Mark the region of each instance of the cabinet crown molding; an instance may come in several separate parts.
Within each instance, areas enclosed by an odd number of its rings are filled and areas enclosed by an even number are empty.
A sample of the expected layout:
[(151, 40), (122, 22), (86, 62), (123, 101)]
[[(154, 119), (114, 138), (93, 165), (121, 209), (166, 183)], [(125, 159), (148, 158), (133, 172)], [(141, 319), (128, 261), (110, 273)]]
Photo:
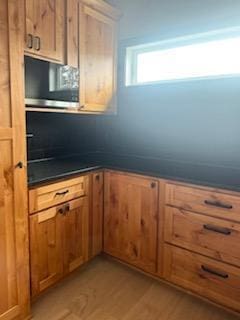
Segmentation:
[(110, 17), (115, 20), (119, 20), (122, 16), (122, 13), (118, 8), (114, 7), (102, 0), (80, 0), (80, 2), (89, 6), (101, 12), (103, 12)]

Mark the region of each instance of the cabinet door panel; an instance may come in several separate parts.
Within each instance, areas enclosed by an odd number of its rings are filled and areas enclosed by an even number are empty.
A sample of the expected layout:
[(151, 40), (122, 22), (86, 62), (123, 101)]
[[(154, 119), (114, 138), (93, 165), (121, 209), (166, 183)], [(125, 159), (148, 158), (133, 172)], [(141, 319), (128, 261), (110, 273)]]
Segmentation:
[[(22, 16), (24, 12), (21, 1), (13, 0), (0, 0), (0, 67), (1, 71), (0, 76), (0, 181), (0, 320), (23, 319), (29, 315), (29, 279), (28, 274), (29, 270), (28, 247), (27, 208), (27, 185), (25, 165), (26, 161), (25, 154), (25, 131), (23, 85), (22, 73), (23, 57), (23, 46), (22, 42), (23, 32)], [(17, 165), (21, 161), (24, 166), (20, 169)]]
[(77, 0), (68, 0), (66, 6), (67, 4), (67, 33), (66, 40), (67, 38), (66, 47), (66, 53), (67, 59), (66, 63), (71, 66), (77, 68), (79, 68), (79, 21), (80, 17), (79, 8), (79, 1)]
[(103, 172), (99, 172), (97, 173), (92, 174), (92, 189), (91, 204), (91, 215), (90, 230), (91, 238), (90, 247), (91, 257), (93, 257), (101, 253), (103, 249)]
[(26, 22), (26, 42), (29, 34), (33, 35), (33, 48), (26, 48), (26, 52), (30, 53), (44, 59), (55, 60), (63, 63), (64, 55), (64, 0), (26, 0), (25, 5), (26, 11), (25, 16)]
[(88, 237), (89, 233), (88, 228), (89, 228), (88, 217), (89, 211), (88, 198), (84, 197), (73, 201), (68, 204), (69, 210), (66, 214), (64, 220), (64, 230), (63, 234), (64, 244), (64, 273), (66, 274), (72, 271), (80, 266), (88, 260)]
[(62, 228), (63, 218), (58, 211), (58, 208), (55, 207), (34, 215), (30, 217), (30, 242), (31, 264), (31, 283), (32, 295), (35, 296), (59, 280), (63, 273), (62, 244)]
[(116, 36), (116, 22), (110, 18), (87, 6), (83, 5), (82, 4), (80, 12), (80, 93), (81, 106), (84, 106), (83, 110), (97, 112), (113, 111), (116, 107)]
[(127, 262), (135, 265), (146, 271), (152, 272), (156, 271), (157, 230), (158, 198), (158, 182), (146, 178), (142, 178), (134, 176), (108, 172), (105, 177), (105, 200), (104, 233), (104, 251)]

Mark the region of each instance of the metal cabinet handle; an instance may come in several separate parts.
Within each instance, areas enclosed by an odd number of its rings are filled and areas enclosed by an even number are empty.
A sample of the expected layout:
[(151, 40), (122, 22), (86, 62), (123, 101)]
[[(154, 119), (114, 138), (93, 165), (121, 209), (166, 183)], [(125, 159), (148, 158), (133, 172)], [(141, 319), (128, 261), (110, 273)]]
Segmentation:
[(227, 228), (223, 228), (221, 227), (215, 226), (208, 224), (207, 224), (203, 226), (204, 228), (205, 229), (209, 231), (211, 231), (225, 235), (231, 235), (231, 230)]
[(201, 268), (203, 271), (214, 275), (222, 278), (225, 279), (229, 278), (229, 275), (227, 273), (219, 271), (214, 270), (209, 268), (209, 267), (202, 265)]
[(232, 209), (233, 207), (232, 205), (228, 204), (221, 203), (220, 201), (205, 200), (204, 202), (206, 205), (213, 206), (225, 209)]
[(35, 50), (40, 51), (41, 47), (41, 41), (40, 37), (36, 36), (35, 39)]
[(15, 166), (18, 167), (16, 168), (23, 169), (24, 165), (23, 162), (19, 161), (21, 162), (17, 162), (19, 163)]
[(151, 187), (153, 190), (156, 186), (156, 182), (152, 182), (151, 185)]
[(27, 47), (28, 49), (32, 49), (33, 47), (33, 35), (32, 34), (28, 34), (27, 37)]
[(67, 190), (62, 192), (58, 192), (54, 195), (57, 196), (63, 196), (69, 193), (69, 190)]
[(70, 210), (70, 204), (67, 204), (65, 205), (58, 210), (58, 213), (65, 216)]

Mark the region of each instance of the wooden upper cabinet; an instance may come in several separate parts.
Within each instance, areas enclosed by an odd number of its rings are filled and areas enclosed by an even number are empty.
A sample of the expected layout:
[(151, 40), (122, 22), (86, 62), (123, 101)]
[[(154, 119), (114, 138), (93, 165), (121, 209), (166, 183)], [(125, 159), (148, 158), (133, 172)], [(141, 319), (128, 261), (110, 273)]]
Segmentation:
[(0, 37), (1, 41), (0, 50), (0, 127), (0, 320), (21, 320), (29, 317), (29, 270), (28, 247), (27, 200), (26, 157), (24, 108), (23, 85), (23, 52), (24, 50), (22, 40), (24, 30), (22, 22), (23, 9), (21, 1), (17, 0), (0, 0)]
[(125, 174), (114, 172), (107, 172), (105, 175), (105, 201), (104, 224), (104, 251), (109, 254), (136, 266), (148, 272), (152, 273), (156, 272), (157, 256), (157, 238), (158, 194), (158, 181), (155, 180), (129, 174)]
[(25, 0), (25, 53), (38, 58), (51, 61), (62, 63), (64, 62), (64, 47), (65, 43), (64, 38), (65, 11), (64, 0)]
[(82, 111), (112, 113), (116, 112), (116, 108), (117, 60), (117, 15), (113, 15), (113, 8), (106, 4), (104, 6), (90, 5), (92, 3), (97, 3), (102, 4), (102, 1), (86, 1), (89, 5), (84, 3), (84, 0), (80, 5), (80, 105)]
[(80, 11), (80, 7), (79, 0), (67, 0), (66, 3), (66, 10), (67, 18), (66, 16), (67, 21), (66, 26), (66, 64), (73, 67), (78, 68), (79, 68), (79, 27)]

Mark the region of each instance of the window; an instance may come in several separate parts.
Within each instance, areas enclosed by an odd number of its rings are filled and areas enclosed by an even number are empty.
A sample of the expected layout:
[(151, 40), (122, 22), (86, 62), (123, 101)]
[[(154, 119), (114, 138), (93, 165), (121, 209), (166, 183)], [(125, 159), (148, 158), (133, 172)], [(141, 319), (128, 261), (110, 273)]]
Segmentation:
[(215, 32), (181, 38), (144, 45), (131, 47), (127, 48), (126, 79), (126, 86), (171, 81), (190, 80), (202, 78), (229, 76), (233, 76), (240, 75), (240, 31), (237, 29), (227, 31)]

